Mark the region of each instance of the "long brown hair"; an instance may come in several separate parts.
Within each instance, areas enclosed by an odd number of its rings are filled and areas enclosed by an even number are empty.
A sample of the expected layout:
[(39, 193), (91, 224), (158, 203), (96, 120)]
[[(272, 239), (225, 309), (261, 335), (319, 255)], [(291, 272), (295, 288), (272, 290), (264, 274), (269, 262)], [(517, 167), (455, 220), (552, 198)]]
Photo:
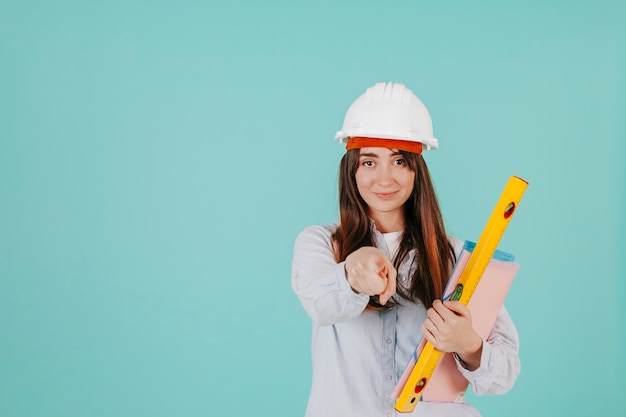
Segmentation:
[[(410, 251), (415, 250), (414, 264), (409, 270), (413, 272), (407, 290), (398, 284), (397, 293), (404, 298), (414, 302), (420, 300), (428, 309), (435, 299), (441, 298), (455, 260), (454, 251), (447, 237), (438, 201), (427, 166), (421, 155), (400, 150), (410, 170), (416, 172), (413, 192), (405, 204), (405, 225), (398, 251), (392, 262), (397, 271), (408, 256)], [(340, 224), (332, 236), (336, 261), (343, 262), (350, 253), (364, 246), (374, 246), (374, 242), (367, 205), (358, 192), (355, 175), (359, 165), (360, 149), (350, 149), (342, 158), (339, 171), (339, 190)], [(380, 305), (377, 297), (370, 297), (369, 306), (378, 309), (392, 308), (395, 303), (392, 298), (385, 306)]]

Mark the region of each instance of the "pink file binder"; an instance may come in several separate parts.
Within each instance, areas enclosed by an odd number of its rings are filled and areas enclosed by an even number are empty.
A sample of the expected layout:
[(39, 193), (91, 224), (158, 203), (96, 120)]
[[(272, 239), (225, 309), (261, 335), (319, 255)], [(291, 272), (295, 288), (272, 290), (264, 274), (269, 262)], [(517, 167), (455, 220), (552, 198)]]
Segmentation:
[[(484, 340), (488, 338), (508, 291), (519, 268), (519, 264), (508, 260), (491, 259), (468, 304), (472, 317), (473, 326), (476, 331)], [(469, 383), (457, 368), (456, 363), (451, 353), (444, 353), (422, 394), (422, 401), (441, 402), (462, 402)], [(454, 290), (462, 271), (467, 263), (471, 253), (468, 249), (463, 249), (444, 293), (444, 299), (448, 298)], [(397, 399), (427, 340), (422, 339), (394, 390), (392, 397)]]

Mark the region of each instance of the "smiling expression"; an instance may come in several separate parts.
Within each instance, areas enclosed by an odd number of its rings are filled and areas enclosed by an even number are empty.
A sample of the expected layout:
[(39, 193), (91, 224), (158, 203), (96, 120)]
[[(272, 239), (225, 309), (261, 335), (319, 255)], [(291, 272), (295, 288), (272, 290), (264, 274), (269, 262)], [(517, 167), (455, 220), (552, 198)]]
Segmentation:
[(403, 156), (398, 150), (385, 148), (373, 147), (369, 148), (361, 148), (359, 155), (359, 165), (355, 174), (356, 182), (359, 193), (368, 206), (369, 214), (374, 220), (386, 218), (404, 219), (403, 206), (413, 191), (415, 176), (415, 172), (411, 170)]

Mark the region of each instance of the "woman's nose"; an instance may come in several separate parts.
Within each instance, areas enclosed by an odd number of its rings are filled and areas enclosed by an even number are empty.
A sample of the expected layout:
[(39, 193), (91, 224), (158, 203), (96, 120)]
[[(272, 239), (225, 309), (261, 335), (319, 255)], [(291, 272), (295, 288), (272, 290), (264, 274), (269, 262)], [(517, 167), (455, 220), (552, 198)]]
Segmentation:
[(388, 184), (392, 182), (392, 172), (390, 167), (385, 166), (381, 166), (379, 170), (378, 171), (378, 182), (383, 185)]

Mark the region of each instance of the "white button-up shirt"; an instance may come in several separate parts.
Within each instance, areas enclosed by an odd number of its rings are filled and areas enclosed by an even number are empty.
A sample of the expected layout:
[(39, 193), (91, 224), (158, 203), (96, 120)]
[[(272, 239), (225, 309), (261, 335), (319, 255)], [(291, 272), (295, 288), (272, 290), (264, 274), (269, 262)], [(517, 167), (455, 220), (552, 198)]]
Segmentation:
[[(411, 356), (422, 337), (421, 324), (426, 318), (426, 309), (422, 303), (417, 303), (398, 298), (401, 304), (388, 311), (365, 311), (370, 296), (354, 293), (345, 276), (344, 263), (335, 261), (331, 245), (331, 235), (338, 225), (310, 226), (300, 233), (295, 242), (292, 270), (292, 287), (313, 322), (312, 345), (313, 376), (306, 417), (379, 417), (408, 415), (419, 416), (480, 416), (479, 412), (468, 403), (437, 403), (421, 401), (412, 414), (396, 413), (391, 395)], [(511, 388), (520, 371), (518, 352), (518, 336), (514, 324), (503, 306), (492, 332), (483, 345), (480, 368), (470, 372), (457, 362), (458, 368), (468, 380), (477, 395), (502, 394)], [(373, 228), (376, 246), (388, 255), (388, 249), (382, 234)], [(403, 285), (409, 275), (410, 259), (398, 272), (398, 285)], [(462, 242), (452, 238), (457, 255), (462, 247)]]

